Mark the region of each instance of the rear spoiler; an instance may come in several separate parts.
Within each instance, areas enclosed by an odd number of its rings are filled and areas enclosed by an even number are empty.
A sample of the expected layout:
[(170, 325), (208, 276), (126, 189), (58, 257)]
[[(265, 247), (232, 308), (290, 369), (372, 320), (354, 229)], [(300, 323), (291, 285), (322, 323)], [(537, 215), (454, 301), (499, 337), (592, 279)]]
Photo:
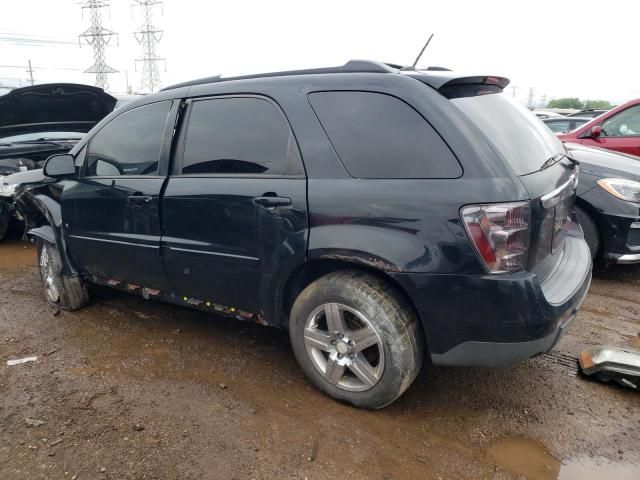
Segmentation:
[(464, 76), (460, 77), (456, 76), (454, 72), (448, 71), (433, 71), (426, 71), (412, 72), (408, 75), (428, 85), (437, 90), (444, 96), (450, 99), (455, 98), (474, 96), (495, 93), (501, 93), (511, 81), (507, 78), (498, 76)]

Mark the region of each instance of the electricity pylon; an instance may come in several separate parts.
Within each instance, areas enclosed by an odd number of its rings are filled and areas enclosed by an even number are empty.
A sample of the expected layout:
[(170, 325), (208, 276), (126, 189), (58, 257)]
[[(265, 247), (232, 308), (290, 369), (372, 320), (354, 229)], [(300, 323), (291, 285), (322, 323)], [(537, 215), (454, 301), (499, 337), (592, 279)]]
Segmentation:
[(143, 46), (143, 56), (135, 60), (142, 63), (141, 91), (146, 92), (154, 92), (161, 86), (159, 68), (159, 62), (163, 62), (166, 60), (158, 56), (156, 49), (157, 44), (161, 39), (164, 32), (153, 25), (153, 7), (163, 2), (159, 0), (134, 0), (142, 8), (143, 18), (143, 23), (134, 35), (139, 44)]
[(109, 2), (105, 0), (86, 0), (81, 3), (83, 11), (88, 8), (90, 14), (91, 26), (81, 34), (79, 36), (79, 41), (81, 46), (83, 40), (93, 48), (94, 58), (94, 64), (83, 72), (86, 73), (95, 73), (96, 77), (95, 81), (95, 85), (105, 90), (109, 88), (107, 77), (108, 74), (119, 72), (106, 64), (105, 53), (105, 48), (115, 36), (117, 39), (117, 33), (102, 26), (102, 20), (101, 9), (109, 6)]

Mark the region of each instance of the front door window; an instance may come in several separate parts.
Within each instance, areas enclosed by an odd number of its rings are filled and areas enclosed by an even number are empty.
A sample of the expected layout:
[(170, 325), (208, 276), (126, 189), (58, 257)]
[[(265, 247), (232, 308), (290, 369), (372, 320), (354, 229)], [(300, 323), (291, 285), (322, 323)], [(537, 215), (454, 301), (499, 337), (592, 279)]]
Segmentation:
[(617, 137), (636, 136), (640, 135), (640, 105), (636, 105), (620, 112), (604, 121), (602, 125), (602, 136), (611, 137)]

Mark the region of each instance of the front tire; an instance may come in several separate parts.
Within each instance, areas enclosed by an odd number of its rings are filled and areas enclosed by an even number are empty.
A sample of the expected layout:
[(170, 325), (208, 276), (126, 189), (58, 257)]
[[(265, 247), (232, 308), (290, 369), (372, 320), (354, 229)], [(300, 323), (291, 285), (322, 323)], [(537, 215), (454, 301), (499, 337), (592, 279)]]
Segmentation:
[(411, 385), (423, 364), (423, 334), (414, 311), (400, 295), (386, 283), (374, 276), (358, 271), (341, 271), (329, 274), (315, 281), (305, 288), (295, 301), (290, 316), (289, 331), (294, 353), (303, 371), (315, 386), (333, 398), (362, 408), (379, 409), (393, 402)]
[(75, 310), (87, 305), (89, 298), (87, 287), (84, 281), (77, 276), (71, 277), (62, 277), (61, 270), (62, 263), (60, 255), (56, 246), (43, 240), (38, 237), (37, 242), (38, 261), (40, 272), (43, 283), (45, 297), (48, 303), (58, 306), (63, 309), (68, 310)]
[(9, 213), (8, 206), (4, 202), (0, 200), (0, 242), (4, 240), (9, 228), (11, 218)]
[(575, 209), (577, 218), (583, 230), (585, 240), (590, 249), (592, 260), (595, 261), (600, 251), (601, 246), (600, 233), (597, 225), (590, 215), (585, 210), (576, 205)]

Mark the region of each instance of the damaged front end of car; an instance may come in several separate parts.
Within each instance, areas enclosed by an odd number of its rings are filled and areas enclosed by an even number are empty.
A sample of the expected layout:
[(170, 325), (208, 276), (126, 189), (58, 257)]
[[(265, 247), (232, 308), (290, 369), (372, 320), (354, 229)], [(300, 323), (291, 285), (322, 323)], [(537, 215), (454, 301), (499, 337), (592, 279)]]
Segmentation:
[(11, 222), (14, 221), (20, 223), (25, 221), (26, 227), (30, 227), (30, 222), (26, 219), (28, 213), (32, 211), (32, 202), (29, 200), (18, 201), (18, 197), (27, 192), (33, 187), (42, 184), (44, 177), (41, 169), (37, 170), (24, 171), (11, 175), (0, 175), (0, 241), (2, 241), (7, 233)]
[(15, 89), (0, 98), (0, 242), (6, 236), (11, 221), (22, 222), (25, 216), (15, 198), (19, 186), (30, 183), (41, 183), (44, 178), (42, 174), (42, 167), (47, 158), (53, 154), (66, 153), (94, 126), (114, 109), (117, 99), (96, 87), (81, 84), (53, 83)]
[(15, 207), (14, 192), (15, 194), (16, 184), (7, 183), (5, 176), (0, 175), (0, 241), (4, 238), (8, 230), (11, 218), (15, 217), (19, 219), (20, 216)]

